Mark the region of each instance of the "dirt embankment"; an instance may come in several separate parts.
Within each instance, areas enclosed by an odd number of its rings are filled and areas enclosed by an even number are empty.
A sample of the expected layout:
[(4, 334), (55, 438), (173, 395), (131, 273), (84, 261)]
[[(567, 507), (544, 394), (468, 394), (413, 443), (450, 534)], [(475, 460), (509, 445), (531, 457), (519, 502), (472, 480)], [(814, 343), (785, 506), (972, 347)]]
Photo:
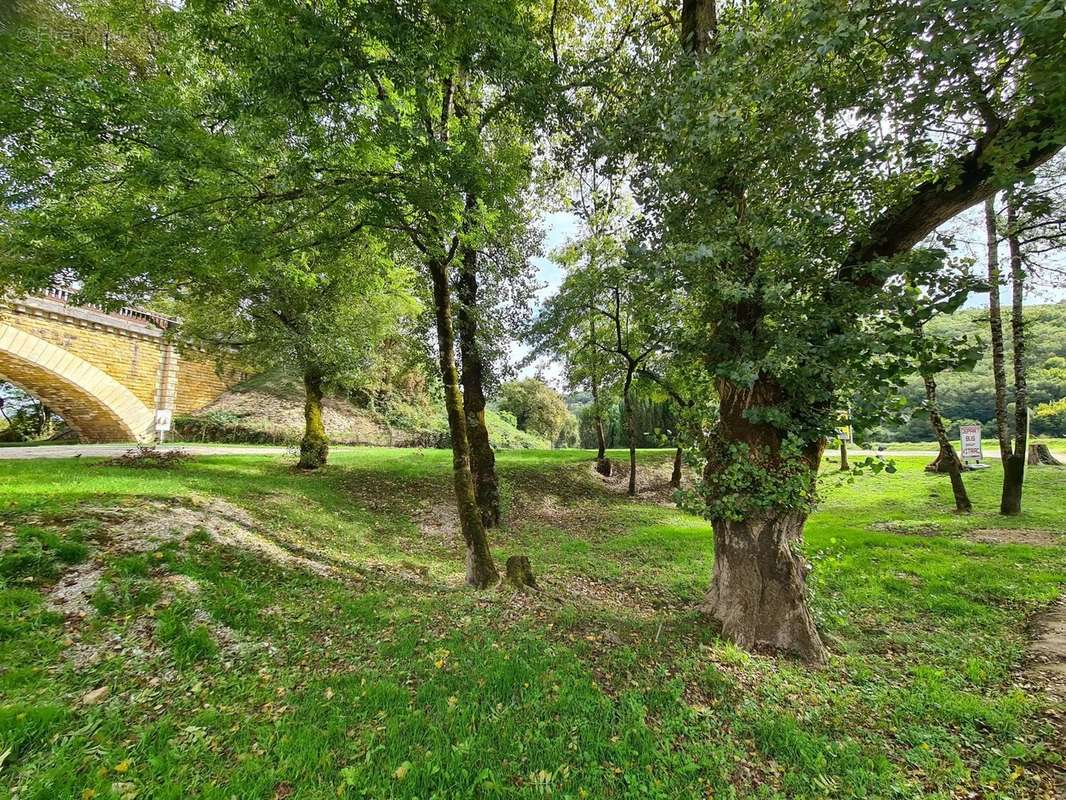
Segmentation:
[[(226, 393), (204, 409), (175, 421), (176, 430), (181, 438), (192, 441), (234, 442), (283, 444), (297, 442), (303, 434), (304, 422), (302, 402), (263, 391), (243, 391)], [(324, 424), (330, 438), (334, 443), (402, 447), (435, 446), (436, 432), (410, 430), (389, 425), (380, 415), (333, 398), (325, 398), (323, 405)]]

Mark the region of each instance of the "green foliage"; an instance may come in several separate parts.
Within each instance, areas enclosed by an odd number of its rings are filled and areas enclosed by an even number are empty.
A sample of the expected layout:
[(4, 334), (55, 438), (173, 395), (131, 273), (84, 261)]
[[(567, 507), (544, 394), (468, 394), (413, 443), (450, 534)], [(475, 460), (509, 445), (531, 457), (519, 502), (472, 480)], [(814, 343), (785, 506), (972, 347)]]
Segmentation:
[(815, 501), (815, 476), (803, 454), (803, 443), (795, 437), (786, 442), (777, 453), (761, 452), (744, 443), (717, 442), (710, 447), (726, 452), (711, 452), (708, 456), (726, 467), (706, 473), (703, 481), (696, 490), (702, 501), (696, 504), (685, 502), (695, 511), (704, 513), (710, 519), (742, 520), (746, 518), (758, 518), (761, 513), (781, 508), (790, 508), (810, 511)]
[(0, 380), (0, 442), (20, 442), (51, 438), (63, 421), (40, 401), (6, 381)]
[(539, 379), (531, 378), (504, 384), (501, 388), (498, 404), (500, 409), (513, 415), (519, 429), (542, 437), (550, 442), (558, 442), (564, 430), (569, 431), (567, 445), (576, 438), (576, 427), (574, 418), (561, 395)]
[(185, 603), (180, 602), (171, 605), (161, 611), (157, 618), (155, 636), (169, 648), (176, 663), (183, 667), (215, 657), (219, 650), (207, 625), (194, 619), (194, 610)]
[[(931, 320), (925, 331), (930, 338), (980, 338), (984, 346), (981, 356), (972, 370), (944, 372), (938, 376), (939, 404), (944, 415), (957, 424), (975, 421), (987, 427), (995, 425), (994, 392), (987, 310), (962, 310)], [(1037, 423), (1038, 408), (1052, 405), (1066, 397), (1066, 304), (1025, 306), (1028, 385), (1034, 433), (1057, 436), (1066, 434), (1066, 428), (1059, 426), (1053, 411), (1045, 410)], [(911, 424), (883, 427), (865, 432), (872, 441), (924, 441), (932, 438), (922, 413), (914, 414)], [(901, 390), (911, 409), (920, 407), (925, 393), (920, 380), (914, 377)], [(1005, 356), (1009, 364), (1012, 357), (1012, 344), (1009, 335), (1005, 341)], [(1010, 327), (1010, 309), (1003, 309), (1004, 325)]]
[(1055, 401), (1039, 405), (1034, 408), (1031, 417), (1031, 430), (1038, 435), (1061, 436), (1066, 436), (1066, 397)]
[[(960, 15), (954, 3), (831, 4), (806, 3), (718, 4), (717, 29), (706, 32), (708, 46), (696, 54), (679, 46), (676, 29), (653, 31), (616, 55), (629, 92), (603, 106), (597, 157), (610, 164), (633, 163), (632, 185), (643, 215), (630, 263), (644, 266), (642, 279), (664, 298), (681, 288), (684, 297), (670, 341), (704, 385), (720, 388), (724, 412), (709, 436), (739, 441), (756, 438), (772, 451), (796, 439), (812, 452), (823, 438), (832, 436), (841, 410), (851, 406), (855, 423), (864, 430), (891, 412), (916, 354), (899, 348), (901, 327), (914, 304), (907, 287), (932, 285), (953, 267), (936, 241), (915, 249), (939, 222), (989, 190), (1014, 183), (1049, 156), (1066, 129), (1064, 85), (1051, 77), (1066, 64), (1062, 15), (1047, 16), (1043, 3), (981, 4)], [(715, 468), (738, 479), (722, 485), (727, 494), (752, 491), (739, 506), (758, 505), (768, 483), (731, 460), (750, 455), (729, 449)], [(807, 497), (789, 464), (781, 463), (779, 499), (806, 507)], [(928, 309), (949, 314), (966, 296), (957, 292), (927, 299)], [(989, 109), (998, 122), (988, 134)], [(971, 159), (974, 140), (983, 144)]]

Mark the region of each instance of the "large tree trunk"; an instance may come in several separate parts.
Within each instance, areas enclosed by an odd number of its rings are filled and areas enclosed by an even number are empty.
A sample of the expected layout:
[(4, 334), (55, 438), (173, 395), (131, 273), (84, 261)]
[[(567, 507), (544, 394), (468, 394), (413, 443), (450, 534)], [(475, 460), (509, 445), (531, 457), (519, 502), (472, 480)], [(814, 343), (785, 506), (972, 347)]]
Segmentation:
[(470, 463), (470, 450), (463, 404), (455, 362), (450, 291), (446, 264), (439, 261), (430, 261), (429, 268), (432, 280), (439, 353), (439, 364), (443, 385), (453, 453), (453, 480), (462, 533), (467, 549), (467, 583), (476, 588), (485, 588), (498, 582), (499, 576), (490, 552), (476, 497)]
[[(720, 624), (723, 636), (746, 648), (762, 646), (789, 653), (811, 662), (824, 662), (826, 653), (808, 608), (806, 592), (807, 563), (792, 547), (802, 541), (806, 512), (793, 508), (771, 508), (748, 512), (741, 520), (713, 517), (715, 559), (713, 579), (701, 609)], [(750, 421), (746, 412), (757, 407), (776, 405), (781, 399), (775, 387), (761, 377), (752, 388), (740, 387), (726, 381), (718, 381), (720, 415), (715, 437), (728, 460), (732, 445), (744, 445), (749, 458), (756, 467), (772, 469), (780, 455), (783, 434), (772, 426)], [(824, 441), (810, 443), (802, 455), (813, 487), (824, 448)], [(713, 485), (715, 476), (728, 466), (728, 461), (719, 461), (711, 451), (704, 472), (705, 485)]]
[(848, 460), (847, 440), (841, 435), (839, 447), (840, 455), (840, 462), (839, 471), (850, 471), (850, 466)]
[(1010, 456), (1003, 461), (1003, 484), (1000, 512), (1005, 515), (1021, 514), (1023, 486), (1028, 446), (1028, 400), (1025, 350), (1023, 309), (1024, 293), (1024, 274), (1020, 244), (1015, 232), (1016, 220), (1015, 200), (1008, 196), (1007, 207), (1007, 223), (1011, 273), (1012, 299), (1011, 326), (1015, 391), (1015, 426), (1013, 447)]
[(300, 458), (297, 466), (303, 469), (316, 469), (326, 464), (328, 454), (328, 442), (325, 432), (322, 414), (322, 400), (323, 396), (322, 377), (317, 371), (308, 369), (304, 374), (305, 400), (305, 431), (300, 447)]
[(671, 476), (670, 482), (670, 486), (676, 489), (681, 487), (683, 459), (683, 447), (677, 446), (675, 451)]
[[(966, 513), (972, 511), (972, 504), (968, 497), (962, 477), (962, 465), (952, 444), (947, 434), (946, 429), (939, 411), (935, 379), (930, 374), (923, 377), (930, 420), (939, 445), (945, 468), (949, 475), (957, 512)], [(938, 457), (938, 463), (942, 458)]]
[(767, 512), (738, 521), (720, 519), (713, 521), (715, 562), (711, 586), (701, 609), (721, 623), (722, 635), (744, 648), (765, 647), (793, 654), (807, 661), (820, 662), (825, 661), (825, 651), (806, 603), (806, 562), (792, 550), (793, 543), (801, 541), (805, 519), (804, 513), (793, 510)]
[(499, 485), (495, 467), (495, 458), (485, 420), (485, 398), (483, 386), (484, 367), (477, 339), (478, 288), (477, 277), (477, 251), (465, 246), (457, 284), (459, 344), (462, 364), (461, 380), (463, 389), (463, 399), (475, 492), (483, 526), (488, 529), (499, 527), (501, 519)]
[(623, 391), (623, 403), (626, 420), (627, 440), (629, 451), (630, 473), (629, 471), (628, 492), (629, 496), (636, 496), (636, 424), (630, 389), (635, 365), (630, 364), (627, 368)]

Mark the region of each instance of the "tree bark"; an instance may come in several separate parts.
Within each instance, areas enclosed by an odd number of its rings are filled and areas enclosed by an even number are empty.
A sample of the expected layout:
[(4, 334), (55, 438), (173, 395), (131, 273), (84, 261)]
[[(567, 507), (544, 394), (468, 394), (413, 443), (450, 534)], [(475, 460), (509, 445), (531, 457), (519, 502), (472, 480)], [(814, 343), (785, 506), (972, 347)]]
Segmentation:
[(1028, 401), (1023, 312), (1024, 292), (1024, 274), (1020, 244), (1014, 229), (1016, 225), (1016, 210), (1014, 198), (1007, 196), (1007, 225), (1011, 275), (1012, 297), (1011, 332), (1012, 340), (1012, 356), (1015, 388), (1014, 397), (1015, 402), (1014, 439), (1011, 455), (1003, 461), (1003, 482), (1000, 512), (1005, 515), (1021, 514), (1023, 486), (1028, 446)]
[(601, 410), (599, 400), (598, 381), (593, 373), (592, 382), (592, 388), (594, 415), (594, 426), (597, 438), (596, 471), (606, 477), (610, 477), (613, 471), (611, 461), (606, 456), (606, 441)]
[(1000, 297), (1001, 277), (999, 258), (998, 236), (993, 196), (985, 202), (985, 221), (987, 244), (987, 263), (988, 279), (991, 289), (989, 296), (989, 315), (991, 334), (993, 375), (994, 379), (996, 428), (1001, 460), (1004, 465), (1011, 455), (1011, 447), (1007, 409), (1007, 390), (1003, 333)]
[(848, 460), (847, 440), (841, 435), (839, 448), (840, 452), (840, 462), (839, 471), (850, 471), (850, 466)]
[[(764, 510), (750, 511), (741, 519), (713, 518), (715, 561), (711, 584), (701, 609), (721, 625), (722, 635), (745, 648), (763, 646), (795, 655), (808, 662), (823, 663), (827, 656), (807, 605), (806, 586), (807, 564), (793, 546), (801, 542), (807, 513), (795, 508), (772, 507)], [(773, 469), (779, 457), (784, 434), (768, 424), (751, 422), (748, 412), (754, 408), (775, 405), (780, 399), (780, 391), (768, 379), (759, 378), (751, 388), (719, 380), (719, 419), (715, 437), (724, 443), (746, 446), (749, 460), (759, 468)], [(802, 454), (813, 484), (824, 449), (824, 441), (810, 442)], [(726, 467), (710, 453), (704, 472), (705, 483)]]
[(681, 486), (683, 459), (683, 449), (678, 445), (675, 450), (670, 485), (672, 488), (679, 489)]
[(626, 423), (630, 468), (628, 484), (628, 496), (636, 496), (636, 425), (630, 390), (635, 365), (630, 362), (627, 367), (623, 390), (623, 401)]
[(720, 623), (722, 635), (744, 648), (768, 647), (774, 650), (793, 654), (806, 661), (820, 663), (825, 661), (825, 651), (806, 603), (806, 581), (807, 563), (792, 550), (792, 544), (801, 541), (806, 516), (801, 511), (768, 511), (739, 521), (719, 519), (713, 521), (715, 561), (712, 582), (701, 609)]
[(459, 346), (462, 364), (461, 377), (464, 407), (475, 492), (483, 527), (489, 529), (499, 527), (501, 519), (499, 484), (495, 467), (495, 458), (485, 420), (484, 366), (478, 341), (478, 317), (477, 251), (464, 246), (457, 285)]
[[(594, 360), (590, 365), (590, 379), (593, 402), (594, 424), (597, 440), (597, 463), (602, 464), (605, 460), (606, 441), (605, 437), (602, 414), (599, 397), (599, 380)], [(591, 358), (595, 359), (595, 345), (596, 337), (594, 312), (592, 312), (589, 319), (591, 348), (592, 352)]]
[(467, 583), (476, 588), (485, 588), (499, 582), (499, 574), (492, 558), (476, 497), (470, 463), (470, 449), (467, 436), (466, 421), (455, 358), (450, 291), (446, 263), (434, 259), (428, 265), (432, 281), (439, 354), (439, 363), (445, 398), (453, 456), (453, 481), (462, 533), (467, 549)]
[(328, 456), (328, 441), (325, 431), (322, 414), (322, 404), (323, 392), (321, 375), (316, 370), (310, 369), (304, 372), (305, 402), (305, 432), (301, 442), (298, 467), (304, 469), (317, 469), (326, 464)]
[[(957, 513), (967, 513), (972, 511), (972, 504), (968, 497), (962, 477), (962, 465), (952, 444), (947, 434), (943, 420), (939, 412), (936, 383), (933, 375), (923, 375), (927, 403), (931, 424), (935, 433), (946, 470), (949, 474)], [(942, 461), (938, 456), (937, 463)]]

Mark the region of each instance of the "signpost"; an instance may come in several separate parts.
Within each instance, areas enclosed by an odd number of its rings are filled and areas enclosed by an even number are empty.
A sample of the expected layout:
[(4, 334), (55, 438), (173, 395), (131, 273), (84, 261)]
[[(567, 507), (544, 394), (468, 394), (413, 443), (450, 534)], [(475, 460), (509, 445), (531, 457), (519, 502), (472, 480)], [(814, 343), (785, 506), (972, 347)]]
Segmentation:
[[(965, 465), (978, 469), (988, 467), (980, 462), (983, 456), (981, 428), (979, 424), (960, 426), (961, 457)], [(972, 465), (967, 464), (971, 460), (975, 461)]]
[(158, 409), (155, 413), (155, 429), (157, 433), (159, 442), (162, 443), (165, 438), (165, 433), (171, 429), (172, 423), (172, 410), (168, 409)]

